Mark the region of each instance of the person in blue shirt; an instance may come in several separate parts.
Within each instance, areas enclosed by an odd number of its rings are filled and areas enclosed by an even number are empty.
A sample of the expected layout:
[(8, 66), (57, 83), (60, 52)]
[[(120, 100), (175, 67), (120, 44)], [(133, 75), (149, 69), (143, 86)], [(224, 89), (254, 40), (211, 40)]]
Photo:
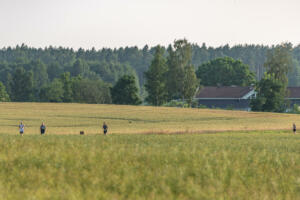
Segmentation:
[(22, 136), (23, 136), (25, 128), (25, 126), (21, 120), (19, 127), (19, 131)]

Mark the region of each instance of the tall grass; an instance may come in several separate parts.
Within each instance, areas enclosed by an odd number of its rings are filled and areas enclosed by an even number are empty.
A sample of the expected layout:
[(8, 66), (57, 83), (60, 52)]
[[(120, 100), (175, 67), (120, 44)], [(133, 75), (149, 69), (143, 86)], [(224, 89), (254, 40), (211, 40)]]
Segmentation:
[[(137, 199), (266, 199), (300, 199), (300, 136), (291, 134), (290, 131), (279, 131), (290, 129), (293, 122), (300, 125), (300, 115), (199, 109), (166, 108), (135, 106), (93, 105), (79, 104), (18, 103), (0, 103), (0, 199)], [(17, 126), (20, 121), (24, 122), (26, 126), (24, 137), (19, 135)], [(43, 120), (47, 127), (47, 135), (39, 136), (39, 126)], [(104, 121), (109, 125), (109, 136), (103, 136), (101, 126)], [(175, 133), (203, 133), (201, 134), (173, 134)], [(79, 131), (85, 131), (86, 135), (79, 135)], [(202, 134), (210, 132), (215, 134)]]
[(281, 132), (252, 132), (248, 133), (234, 133), (187, 135), (92, 135), (88, 136), (72, 135), (47, 135), (43, 136), (35, 135), (14, 136), (7, 134), (0, 135), (0, 199), (132, 199), (267, 199), (300, 199), (300, 136)]

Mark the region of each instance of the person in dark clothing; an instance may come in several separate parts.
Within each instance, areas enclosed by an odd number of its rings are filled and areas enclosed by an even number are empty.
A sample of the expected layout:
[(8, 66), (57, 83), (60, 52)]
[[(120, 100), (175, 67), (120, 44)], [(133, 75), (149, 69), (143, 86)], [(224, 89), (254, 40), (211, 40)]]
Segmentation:
[(105, 136), (108, 130), (108, 127), (106, 123), (104, 121), (103, 126), (103, 130)]
[(293, 133), (296, 134), (296, 126), (294, 122), (293, 125)]
[(40, 127), (40, 129), (41, 135), (45, 134), (46, 127), (44, 123), (43, 121)]

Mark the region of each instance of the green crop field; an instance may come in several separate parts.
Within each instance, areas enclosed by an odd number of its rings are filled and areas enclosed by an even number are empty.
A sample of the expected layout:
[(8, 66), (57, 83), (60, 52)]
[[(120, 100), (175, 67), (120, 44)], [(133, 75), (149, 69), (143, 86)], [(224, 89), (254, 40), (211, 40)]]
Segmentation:
[[(293, 122), (300, 124), (300, 115), (278, 114), (199, 109), (164, 108), (103, 105), (69, 104), (5, 103), (0, 103), (0, 199), (123, 199), (260, 199), (300, 199), (300, 134), (293, 135), (290, 130)], [(37, 131), (41, 121), (45, 121), (48, 129), (46, 135), (40, 136)], [(18, 134), (17, 125), (21, 119), (27, 127), (23, 137)], [(105, 120), (109, 125), (109, 136), (102, 135), (100, 125)], [(79, 130), (84, 130), (87, 135), (79, 135)]]
[(287, 199), (300, 199), (300, 136), (286, 133), (258, 132), (250, 132), (248, 133), (235, 133), (180, 135), (120, 135), (102, 136), (92, 135), (88, 136), (72, 135), (26, 136), (0, 135), (0, 199), (132, 199)]

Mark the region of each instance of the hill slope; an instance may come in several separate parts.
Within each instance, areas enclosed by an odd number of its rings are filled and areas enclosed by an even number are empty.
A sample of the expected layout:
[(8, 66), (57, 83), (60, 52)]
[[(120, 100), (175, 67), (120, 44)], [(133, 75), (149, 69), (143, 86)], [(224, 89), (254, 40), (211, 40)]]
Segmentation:
[(78, 104), (36, 103), (0, 103), (0, 134), (18, 134), (17, 127), (20, 121), (24, 122), (26, 126), (25, 134), (38, 134), (40, 125), (43, 120), (47, 124), (47, 134), (77, 134), (82, 130), (89, 134), (94, 134), (103, 132), (101, 126), (104, 121), (108, 123), (109, 127), (109, 133), (117, 134), (144, 133), (190, 133), (213, 132), (231, 131), (264, 130), (277, 130), (290, 129), (293, 122), (300, 125), (300, 115), (289, 114), (261, 113), (237, 111), (216, 110), (202, 109), (176, 108), (159, 107), (135, 106), (101, 105)]

